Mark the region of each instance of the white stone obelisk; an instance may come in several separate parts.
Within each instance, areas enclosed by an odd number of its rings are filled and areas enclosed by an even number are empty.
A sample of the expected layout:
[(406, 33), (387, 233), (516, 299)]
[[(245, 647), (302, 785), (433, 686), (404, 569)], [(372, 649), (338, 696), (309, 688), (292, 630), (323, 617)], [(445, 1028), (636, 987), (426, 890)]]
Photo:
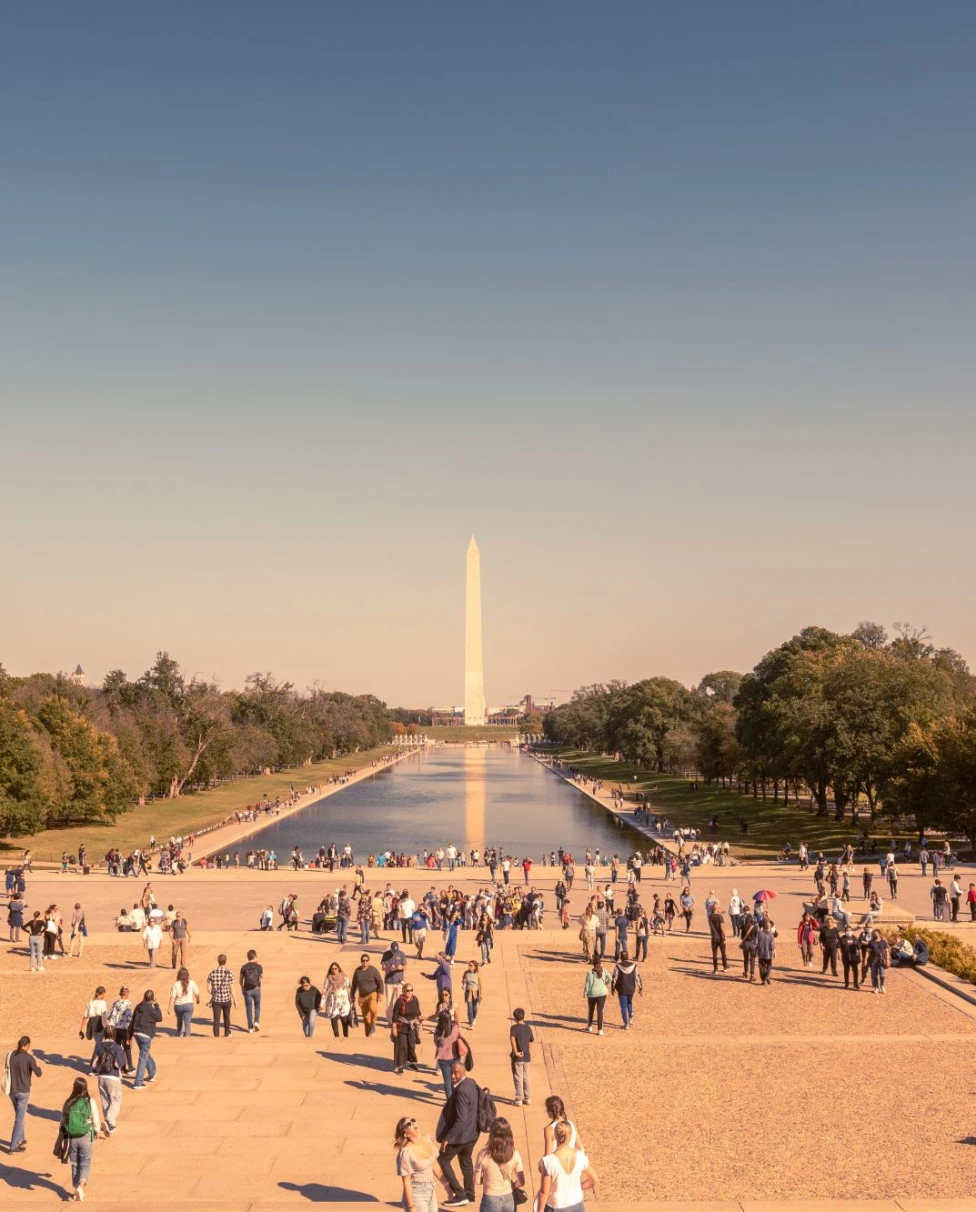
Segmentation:
[(465, 725), (470, 726), (483, 726), (485, 722), (485, 706), (481, 603), (480, 553), (473, 535), (467, 550), (466, 577), (465, 675)]

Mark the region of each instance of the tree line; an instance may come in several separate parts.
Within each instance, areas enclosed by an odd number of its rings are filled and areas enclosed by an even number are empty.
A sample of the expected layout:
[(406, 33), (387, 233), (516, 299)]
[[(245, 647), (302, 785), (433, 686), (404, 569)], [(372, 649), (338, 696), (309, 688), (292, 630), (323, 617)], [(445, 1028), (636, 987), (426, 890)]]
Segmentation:
[(77, 685), (62, 674), (36, 674), (21, 678), (10, 676), (0, 665), (0, 835), (18, 836), (40, 829), (111, 819), (149, 793), (173, 798), (227, 776), (287, 768), (375, 746), (389, 739), (393, 730), (390, 714), (378, 698), (315, 688), (303, 693), (263, 672), (248, 676), (243, 690), (222, 691), (215, 683), (186, 675), (168, 653), (160, 652), (151, 668), (133, 682), (121, 669), (110, 672), (99, 689)]
[(591, 751), (615, 753), (630, 762), (662, 772), (695, 772), (700, 778), (785, 803), (809, 793), (818, 815), (873, 821), (882, 813), (909, 821), (919, 830), (944, 829), (965, 834), (976, 846), (976, 681), (959, 652), (933, 646), (926, 631), (896, 623), (893, 638), (880, 624), (866, 622), (847, 635), (810, 626), (765, 655), (750, 673), (712, 672), (691, 688), (671, 679), (654, 677), (629, 685), (620, 681), (582, 687), (544, 720), (545, 735), (553, 742)]

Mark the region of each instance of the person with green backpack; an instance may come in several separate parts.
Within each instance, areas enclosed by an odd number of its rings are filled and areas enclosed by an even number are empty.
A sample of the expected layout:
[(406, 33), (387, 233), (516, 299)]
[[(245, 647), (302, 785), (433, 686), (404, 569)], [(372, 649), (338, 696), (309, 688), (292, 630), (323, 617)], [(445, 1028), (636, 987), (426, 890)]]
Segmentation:
[(71, 1166), (72, 1199), (82, 1202), (85, 1198), (85, 1189), (90, 1173), (94, 1139), (101, 1129), (97, 1100), (93, 1100), (89, 1092), (87, 1080), (83, 1077), (77, 1077), (74, 1082), (72, 1093), (63, 1105), (61, 1119), (61, 1129), (67, 1139), (67, 1156)]

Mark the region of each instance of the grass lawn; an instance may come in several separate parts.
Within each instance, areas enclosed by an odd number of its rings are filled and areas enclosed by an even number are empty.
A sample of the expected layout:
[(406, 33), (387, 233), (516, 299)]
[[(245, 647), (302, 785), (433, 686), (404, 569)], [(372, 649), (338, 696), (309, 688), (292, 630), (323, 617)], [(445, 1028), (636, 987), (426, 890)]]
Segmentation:
[(80, 843), (84, 842), (92, 859), (98, 862), (111, 846), (118, 846), (124, 853), (137, 845), (145, 845), (152, 833), (159, 840), (197, 830), (219, 822), (264, 795), (287, 794), (292, 784), (299, 788), (324, 781), (329, 775), (362, 768), (375, 758), (392, 751), (388, 745), (379, 748), (270, 775), (238, 780), (220, 787), (171, 800), (157, 800), (119, 816), (114, 822), (82, 825), (59, 829), (48, 829), (29, 836), (3, 839), (0, 843), (0, 863), (20, 857), (24, 848), (32, 849), (34, 862), (59, 861), (63, 851), (76, 855)]
[[(717, 816), (721, 827), (717, 836), (730, 842), (738, 855), (757, 858), (774, 856), (788, 840), (795, 849), (802, 840), (814, 851), (835, 852), (849, 841), (856, 841), (864, 825), (853, 827), (849, 818), (843, 823), (834, 822), (832, 809), (826, 817), (818, 817), (805, 807), (775, 803), (700, 782), (697, 791), (691, 791), (687, 778), (657, 774), (604, 757), (554, 746), (549, 752), (592, 777), (604, 780), (607, 787), (622, 783), (627, 791), (641, 790), (649, 794), (652, 810), (667, 816), (675, 825), (700, 828), (705, 839), (711, 836), (706, 827), (713, 816)], [(871, 832), (879, 839), (891, 837), (890, 832), (879, 822)], [(743, 835), (739, 822), (743, 817), (748, 823), (748, 833)]]

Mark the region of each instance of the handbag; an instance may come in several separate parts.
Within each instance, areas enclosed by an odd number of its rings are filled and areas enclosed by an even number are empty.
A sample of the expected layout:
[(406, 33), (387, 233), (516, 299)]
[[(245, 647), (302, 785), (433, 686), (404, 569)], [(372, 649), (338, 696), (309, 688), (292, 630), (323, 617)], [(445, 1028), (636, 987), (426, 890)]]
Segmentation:
[(516, 1207), (527, 1203), (529, 1198), (527, 1192), (522, 1188), (518, 1188), (513, 1185), (512, 1192), (514, 1203)]
[(12, 1086), (12, 1080), (10, 1060), (11, 1060), (11, 1052), (8, 1051), (5, 1057), (2, 1078), (2, 1082), (0, 1086), (4, 1095), (10, 1095)]

